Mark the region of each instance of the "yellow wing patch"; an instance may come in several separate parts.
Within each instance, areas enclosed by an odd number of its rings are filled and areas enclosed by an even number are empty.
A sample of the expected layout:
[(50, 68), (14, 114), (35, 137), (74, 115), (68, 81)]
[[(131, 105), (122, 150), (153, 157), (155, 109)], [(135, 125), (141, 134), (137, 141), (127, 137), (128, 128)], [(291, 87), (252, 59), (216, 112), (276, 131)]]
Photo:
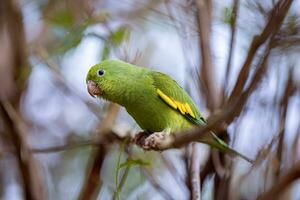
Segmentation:
[(158, 95), (162, 98), (161, 99), (165, 101), (165, 103), (166, 103), (173, 108), (179, 110), (181, 114), (184, 114), (182, 115), (188, 114), (194, 118), (195, 118), (195, 115), (188, 103), (182, 103), (173, 99), (169, 97), (165, 94), (159, 89), (157, 89), (157, 91)]
[(185, 107), (187, 111), (187, 113), (189, 113), (194, 119), (195, 117), (195, 116), (189, 105), (190, 104), (185, 103)]
[(175, 109), (177, 109), (177, 104), (170, 98), (161, 91), (162, 90), (157, 89), (157, 92), (160, 97), (170, 106)]

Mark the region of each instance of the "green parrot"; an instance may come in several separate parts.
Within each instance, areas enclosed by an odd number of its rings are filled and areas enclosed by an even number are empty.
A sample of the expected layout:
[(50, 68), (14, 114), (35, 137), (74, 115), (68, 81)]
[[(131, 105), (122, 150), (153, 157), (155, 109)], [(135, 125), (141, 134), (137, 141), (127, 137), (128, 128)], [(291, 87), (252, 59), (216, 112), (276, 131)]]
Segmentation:
[[(202, 126), (207, 123), (192, 99), (184, 89), (174, 80), (169, 75), (146, 68), (137, 66), (118, 60), (106, 60), (93, 66), (88, 72), (86, 80), (88, 92), (93, 97), (99, 97), (118, 104), (126, 108), (127, 112), (132, 116), (137, 123), (143, 130), (151, 135), (153, 133), (174, 133), (190, 129), (194, 126)], [(232, 149), (211, 131), (211, 137), (198, 142), (205, 143), (220, 150), (234, 155), (238, 155), (248, 161), (252, 160)]]

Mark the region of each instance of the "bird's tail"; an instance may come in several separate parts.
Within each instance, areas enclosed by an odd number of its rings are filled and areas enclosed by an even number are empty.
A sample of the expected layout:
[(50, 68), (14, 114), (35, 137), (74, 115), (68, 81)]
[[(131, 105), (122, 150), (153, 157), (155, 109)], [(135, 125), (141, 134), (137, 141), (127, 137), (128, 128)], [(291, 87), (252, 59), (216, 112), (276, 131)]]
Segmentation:
[(205, 139), (201, 140), (202, 143), (205, 143), (219, 150), (232, 155), (234, 156), (238, 156), (251, 163), (253, 163), (253, 160), (247, 157), (242, 154), (231, 148), (221, 139), (214, 133), (212, 132), (210, 132), (212, 137)]

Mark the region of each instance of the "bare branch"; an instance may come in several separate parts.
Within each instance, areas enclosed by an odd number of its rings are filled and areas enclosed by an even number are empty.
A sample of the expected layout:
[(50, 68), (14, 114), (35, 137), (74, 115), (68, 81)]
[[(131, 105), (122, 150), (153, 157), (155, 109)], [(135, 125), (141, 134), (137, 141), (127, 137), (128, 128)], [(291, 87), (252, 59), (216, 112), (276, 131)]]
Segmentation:
[[(295, 91), (294, 85), (292, 77), (292, 71), (290, 70), (288, 75), (288, 79), (285, 90), (280, 103), (281, 109), (280, 122), (280, 127), (283, 127), (278, 136), (279, 138), (279, 140), (277, 150), (277, 156), (279, 163), (281, 163), (283, 154), (284, 146), (284, 142), (285, 128), (287, 120), (287, 112), (289, 104), (289, 100)], [(280, 170), (279, 169), (277, 174), (279, 177), (280, 171)]]
[(201, 73), (199, 79), (204, 81), (203, 82), (204, 86), (207, 93), (207, 101), (208, 107), (210, 110), (214, 110), (218, 105), (218, 100), (217, 96), (218, 96), (216, 87), (215, 82), (213, 78), (213, 64), (212, 59), (210, 42), (211, 22), (211, 0), (206, 1), (202, 0), (197, 0), (196, 3), (198, 10), (198, 22), (200, 38), (200, 42), (201, 58), (202, 62), (201, 67)]
[(232, 61), (235, 44), (236, 38), (237, 20), (237, 19), (239, 8), (240, 1), (238, 0), (233, 0), (233, 8), (231, 17), (230, 21), (231, 35), (229, 48), (229, 52), (226, 69), (224, 85), (223, 92), (223, 101), (225, 98), (225, 90), (226, 85), (228, 85), (229, 76), (231, 71), (232, 65)]

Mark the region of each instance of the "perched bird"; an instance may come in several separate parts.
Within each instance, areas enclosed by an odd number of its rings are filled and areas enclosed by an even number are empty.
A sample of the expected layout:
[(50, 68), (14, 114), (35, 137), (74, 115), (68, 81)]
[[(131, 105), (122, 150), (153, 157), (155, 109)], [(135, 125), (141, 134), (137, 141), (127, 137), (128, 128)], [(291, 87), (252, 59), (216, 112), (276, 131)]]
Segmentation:
[[(140, 127), (151, 136), (152, 133), (173, 133), (192, 128), (194, 126), (202, 126), (207, 123), (192, 99), (183, 88), (179, 86), (177, 82), (167, 75), (147, 68), (140, 67), (118, 60), (106, 60), (90, 68), (86, 80), (89, 94), (94, 97), (100, 97), (112, 102), (116, 103), (126, 108), (127, 112), (131, 115)], [(214, 147), (231, 154), (237, 155), (249, 161), (249, 159), (232, 149), (211, 131), (211, 137), (200, 142), (208, 144)]]

